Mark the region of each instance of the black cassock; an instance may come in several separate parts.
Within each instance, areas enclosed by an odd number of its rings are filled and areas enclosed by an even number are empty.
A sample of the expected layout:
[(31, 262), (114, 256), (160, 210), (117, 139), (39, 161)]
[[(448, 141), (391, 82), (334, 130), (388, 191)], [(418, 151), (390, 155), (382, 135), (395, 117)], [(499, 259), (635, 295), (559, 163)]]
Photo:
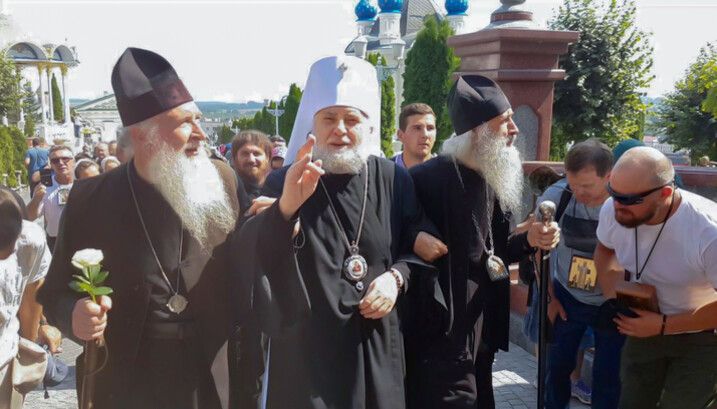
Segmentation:
[[(248, 221), (241, 234), (257, 232), (258, 271), (264, 286), (291, 286), (304, 291), (275, 302), (285, 311), (292, 311), (291, 315), (283, 314), (280, 319), (262, 306), (264, 295), (255, 293), (255, 304), (265, 331), (271, 335), (268, 396), (267, 408), (401, 409), (405, 407), (403, 338), (396, 309), (380, 320), (366, 319), (359, 314), (358, 305), (374, 279), (393, 267), (402, 273), (410, 289), (412, 279), (409, 264), (420, 263), (411, 253), (415, 237), (420, 230), (432, 231), (424, 222), (422, 212), (416, 200), (412, 181), (408, 173), (391, 162), (371, 156), (368, 161), (370, 179), (365, 220), (359, 245), (361, 254), (368, 263), (368, 274), (359, 287), (342, 274), (342, 264), (349, 255), (332, 214), (326, 194), (320, 185), (296, 215), (300, 219), (301, 231), (292, 241), (293, 221), (285, 221), (278, 210), (278, 203), (260, 215)], [(365, 170), (358, 175), (327, 175), (322, 178), (350, 241), (356, 237), (364, 192)], [(287, 167), (270, 175), (264, 192), (271, 194), (282, 187)]]
[[(429, 276), (422, 276), (407, 295), (406, 342), (409, 371), (408, 394), (411, 408), (471, 408), (492, 406), (491, 369), (494, 353), (499, 349), (508, 350), (510, 280), (491, 281), (485, 267), (486, 254), (483, 247), (488, 235), (488, 213), (492, 214), (492, 229), (495, 242), (495, 252), (507, 265), (520, 259), (533, 250), (527, 245), (527, 233), (510, 235), (510, 215), (503, 213), (492, 189), (486, 189), (486, 181), (480, 174), (458, 163), (465, 190), (458, 179), (456, 168), (451, 158), (442, 155), (410, 169), (417, 195), (429, 220), (434, 223), (450, 252), (434, 263), (439, 270), (438, 281), (431, 281)], [(476, 216), (480, 229), (480, 236), (472, 220), (472, 212)], [(483, 316), (482, 335), (479, 318), (482, 312)]]
[[(130, 173), (142, 214), (161, 263), (174, 288), (180, 275), (180, 293), (187, 296), (189, 303), (183, 314), (172, 314), (165, 305), (170, 292), (160, 272), (142, 228), (129, 187), (127, 169), (131, 162), (100, 176), (75, 182), (62, 218), (56, 250), (45, 282), (38, 296), (48, 318), (67, 335), (71, 334), (72, 313), (76, 300), (82, 296), (67, 287), (73, 275), (81, 273), (69, 263), (75, 252), (87, 248), (101, 249), (104, 254), (103, 269), (110, 271), (106, 284), (114, 289), (105, 337), (110, 352), (107, 366), (96, 375), (95, 407), (99, 409), (150, 408), (228, 408), (230, 404), (230, 387), (228, 350), (234, 324), (245, 322), (249, 314), (253, 275), (231, 269), (230, 256), (247, 258), (246, 254), (229, 254), (226, 234), (212, 237), (209, 252), (201, 250), (197, 241), (185, 229), (180, 262), (179, 247), (181, 223), (178, 216), (155, 188), (140, 179), (132, 167)], [(215, 162), (236, 217), (236, 180), (232, 170), (220, 161)], [(169, 339), (156, 336), (157, 327), (172, 328), (181, 320), (183, 328), (192, 327), (194, 334), (169, 334)], [(78, 359), (78, 386), (82, 373), (82, 355)], [(156, 333), (149, 336), (151, 326)]]

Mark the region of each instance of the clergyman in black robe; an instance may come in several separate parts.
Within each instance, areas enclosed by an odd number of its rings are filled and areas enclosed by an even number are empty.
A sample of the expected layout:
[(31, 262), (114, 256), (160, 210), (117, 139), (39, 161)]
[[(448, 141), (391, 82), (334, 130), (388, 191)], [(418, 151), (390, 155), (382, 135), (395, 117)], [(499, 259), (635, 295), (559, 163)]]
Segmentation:
[[(249, 314), (253, 274), (242, 276), (231, 268), (228, 244), (237, 219), (236, 180), (232, 170), (222, 162), (210, 161), (202, 147), (207, 137), (198, 125), (201, 114), (169, 63), (162, 57), (150, 51), (132, 48), (125, 51), (115, 67), (112, 78), (120, 115), (135, 145), (134, 160), (100, 176), (76, 183), (71, 192), (61, 221), (57, 247), (44, 285), (38, 296), (47, 317), (65, 333), (83, 341), (104, 337), (107, 347), (100, 350), (98, 365), (108, 353), (107, 364), (95, 375), (94, 407), (98, 409), (157, 408), (226, 409), (230, 407), (229, 348), (233, 324)], [(75, 252), (89, 248), (100, 249), (105, 256), (101, 266), (110, 273), (105, 284), (115, 291), (98, 299), (99, 305), (69, 288), (72, 275), (81, 273), (70, 264)], [(77, 361), (78, 396), (84, 372), (82, 354)], [(168, 303), (172, 296), (181, 296), (189, 302), (185, 305)]]
[(541, 223), (534, 223), (527, 232), (511, 234), (511, 211), (519, 208), (522, 195), (522, 167), (519, 155), (512, 142), (519, 131), (511, 119), (512, 111), (507, 100), (498, 86), (483, 76), (460, 77), (449, 95), (448, 106), (457, 135), (445, 142), (441, 155), (411, 169), (417, 195), (428, 217), (435, 225), (448, 248), (448, 254), (438, 259), (435, 264), (439, 271), (437, 284), (429, 280), (419, 280), (407, 295), (406, 340), (408, 367), (408, 399), (410, 408), (495, 408), (492, 387), (492, 362), (498, 349), (508, 350), (509, 341), (509, 298), (510, 282), (507, 270), (499, 269), (489, 273), (486, 262), (492, 252), (506, 265), (519, 260), (539, 247), (549, 248), (556, 241), (557, 229), (545, 229)]
[[(318, 61), (312, 67), (291, 143), (298, 154), (295, 164), (270, 174), (267, 186), (283, 186), (279, 200), (266, 211), (246, 223), (245, 228), (258, 227), (257, 250), (261, 273), (275, 277), (283, 275), (291, 286), (299, 276), (306, 300), (292, 299), (296, 307), (290, 317), (286, 315), (280, 328), (266, 329), (271, 335), (267, 408), (403, 409), (405, 405), (403, 340), (398, 313), (394, 306), (398, 292), (410, 287), (413, 279), (409, 265), (416, 261), (411, 249), (423, 221), (409, 174), (390, 161), (362, 153), (379, 146), (372, 144), (377, 128), (369, 129), (379, 104), (375, 70), (366, 62), (353, 57), (331, 57)], [(341, 228), (350, 242), (358, 236), (366, 185), (366, 208), (358, 248), (368, 267), (366, 277), (353, 279), (343, 271), (345, 260), (351, 255), (342, 237)], [(304, 125), (315, 132), (299, 151), (295, 145), (307, 140)], [(326, 174), (319, 161), (311, 162), (311, 149), (316, 142), (314, 159), (322, 159)], [(336, 88), (353, 91), (336, 96)], [(277, 304), (289, 302), (276, 299)]]

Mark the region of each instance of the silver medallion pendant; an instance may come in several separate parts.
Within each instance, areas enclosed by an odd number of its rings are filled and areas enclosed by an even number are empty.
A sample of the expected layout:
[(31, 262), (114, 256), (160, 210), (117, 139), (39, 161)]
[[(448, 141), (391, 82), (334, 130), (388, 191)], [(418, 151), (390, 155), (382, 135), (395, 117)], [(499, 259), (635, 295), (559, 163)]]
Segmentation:
[(172, 312), (176, 314), (181, 314), (186, 308), (188, 304), (187, 299), (183, 296), (179, 294), (175, 294), (171, 296), (167, 304), (168, 309)]
[(506, 279), (510, 277), (509, 273), (505, 265), (501, 259), (497, 256), (493, 254), (490, 254), (486, 261), (486, 268), (490, 278), (493, 281), (498, 281)]
[(343, 267), (344, 273), (348, 279), (354, 282), (360, 281), (365, 278), (368, 272), (368, 268), (366, 260), (360, 255), (356, 254), (349, 257), (344, 261), (344, 265)]

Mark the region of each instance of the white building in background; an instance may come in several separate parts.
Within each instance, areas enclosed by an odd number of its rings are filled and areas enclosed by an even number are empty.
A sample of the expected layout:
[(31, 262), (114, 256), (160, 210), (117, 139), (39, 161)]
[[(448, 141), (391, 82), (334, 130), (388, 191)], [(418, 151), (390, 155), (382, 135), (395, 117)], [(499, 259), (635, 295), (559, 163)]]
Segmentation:
[(379, 53), (386, 59), (387, 67), (379, 69), (379, 77), (382, 81), (393, 75), (396, 85), (396, 113), (398, 117), (403, 101), (403, 75), (405, 66), (404, 62), (406, 55), (413, 45), (420, 30), (423, 26), (426, 18), (433, 16), (439, 22), (447, 19), (451, 27), (458, 34), (465, 33), (465, 21), (469, 7), (468, 0), (445, 0), (443, 8), (437, 0), (377, 0), (378, 9), (372, 4), (375, 0), (359, 0), (355, 8), (356, 20), (358, 35), (345, 49), (345, 54), (364, 58), (369, 53)]
[[(38, 97), (41, 108), (41, 121), (36, 126), (36, 133), (50, 142), (59, 141), (70, 142), (78, 144), (74, 137), (74, 128), (70, 116), (69, 89), (67, 74), (68, 70), (77, 66), (79, 62), (75, 47), (62, 43), (58, 44), (42, 42), (28, 36), (13, 19), (8, 8), (8, 0), (0, 0), (0, 51), (20, 69), (24, 77), (29, 79)], [(63, 100), (63, 119), (54, 117), (51, 87), (51, 79), (54, 73), (57, 77)], [(15, 125), (23, 130), (25, 122), (23, 112), (21, 112), (19, 120)], [(4, 116), (2, 124), (7, 124), (8, 120)]]
[(89, 143), (108, 142), (116, 140), (118, 130), (121, 126), (121, 119), (118, 111), (114, 94), (105, 92), (102, 97), (79, 104), (73, 107), (79, 118), (81, 118), (82, 124), (80, 130), (80, 136), (85, 138), (85, 142)]

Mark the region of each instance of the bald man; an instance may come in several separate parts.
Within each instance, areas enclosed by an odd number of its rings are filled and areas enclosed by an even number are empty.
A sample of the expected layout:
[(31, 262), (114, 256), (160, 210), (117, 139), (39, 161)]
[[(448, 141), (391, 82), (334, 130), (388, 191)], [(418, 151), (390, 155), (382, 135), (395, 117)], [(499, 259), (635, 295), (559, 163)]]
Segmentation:
[(717, 204), (698, 195), (674, 187), (674, 169), (668, 158), (654, 148), (638, 147), (625, 153), (614, 167), (607, 189), (611, 196), (602, 206), (597, 233), (599, 242), (594, 256), (599, 281), (606, 298), (614, 298), (620, 280), (637, 282), (643, 288), (653, 286), (656, 290), (659, 313), (632, 308), (635, 318), (619, 314), (615, 321), (619, 332), (628, 336), (623, 352), (621, 366), (622, 394), (619, 407), (623, 409), (640, 408), (700, 408), (713, 407), (717, 393), (717, 290)]

